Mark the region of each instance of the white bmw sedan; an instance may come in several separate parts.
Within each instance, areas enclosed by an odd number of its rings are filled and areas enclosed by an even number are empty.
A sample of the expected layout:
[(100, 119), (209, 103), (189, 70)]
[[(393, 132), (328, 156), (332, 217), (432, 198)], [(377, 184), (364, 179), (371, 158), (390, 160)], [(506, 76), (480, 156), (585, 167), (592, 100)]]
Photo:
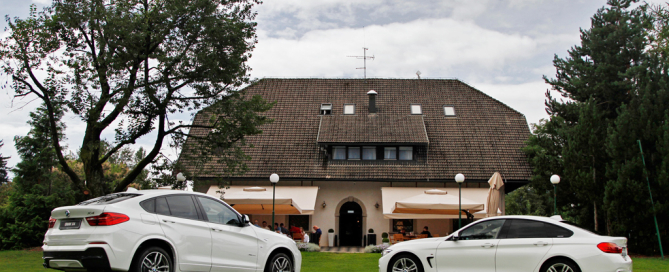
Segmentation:
[(459, 272), (474, 271), (519, 272), (529, 271), (550, 272), (605, 272), (632, 272), (632, 261), (627, 254), (627, 238), (621, 237), (601, 236), (563, 221), (558, 215), (550, 218), (530, 216), (500, 216), (480, 220), (472, 223), (444, 238), (421, 239), (398, 243), (385, 250), (379, 261), (379, 272), (396, 272), (455, 271)]
[(235, 271), (300, 272), (301, 255), (294, 241), (287, 237), (250, 225), (247, 216), (240, 214), (224, 202), (214, 197), (199, 193), (163, 190), (143, 190), (112, 194), (86, 201), (74, 206), (59, 207), (52, 211), (48, 230), (45, 236), (43, 248), (43, 267), (67, 271), (157, 271), (164, 272), (187, 271)]

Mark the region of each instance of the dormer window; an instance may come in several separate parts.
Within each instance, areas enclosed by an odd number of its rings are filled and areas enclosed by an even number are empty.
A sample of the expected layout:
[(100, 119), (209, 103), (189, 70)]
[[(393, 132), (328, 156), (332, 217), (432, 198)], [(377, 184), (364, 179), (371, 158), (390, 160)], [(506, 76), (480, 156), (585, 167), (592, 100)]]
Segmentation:
[(411, 104), (411, 114), (414, 115), (422, 115), (422, 109), (420, 104)]
[(331, 115), (332, 113), (332, 104), (321, 104), (320, 113), (322, 115)]
[(445, 116), (450, 117), (455, 117), (456, 115), (454, 108), (455, 107), (451, 105), (448, 105), (444, 106), (444, 112)]
[(355, 114), (355, 104), (344, 104), (344, 115), (351, 115)]

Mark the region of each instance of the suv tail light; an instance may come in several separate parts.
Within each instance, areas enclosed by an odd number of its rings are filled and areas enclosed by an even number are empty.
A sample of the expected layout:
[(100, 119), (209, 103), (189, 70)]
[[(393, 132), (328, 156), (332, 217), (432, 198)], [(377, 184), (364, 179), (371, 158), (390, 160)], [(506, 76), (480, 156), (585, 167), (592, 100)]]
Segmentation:
[(99, 215), (91, 217), (86, 217), (86, 220), (90, 226), (107, 226), (119, 224), (124, 222), (129, 221), (129, 217), (127, 215), (118, 213), (103, 213)]
[(623, 252), (623, 248), (614, 243), (606, 242), (602, 242), (604, 243), (599, 243), (597, 246), (600, 250), (606, 253), (621, 253)]
[(57, 220), (50, 217), (49, 220), (48, 228), (52, 228), (54, 227)]

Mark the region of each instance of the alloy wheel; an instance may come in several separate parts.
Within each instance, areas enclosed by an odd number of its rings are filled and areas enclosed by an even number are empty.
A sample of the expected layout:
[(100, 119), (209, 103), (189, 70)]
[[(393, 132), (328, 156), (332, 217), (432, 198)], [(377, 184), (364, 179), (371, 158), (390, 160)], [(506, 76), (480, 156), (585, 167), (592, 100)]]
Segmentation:
[(153, 251), (146, 255), (142, 262), (141, 271), (144, 272), (170, 272), (170, 264), (168, 258), (160, 252)]
[(558, 263), (554, 264), (547, 269), (547, 272), (574, 272), (574, 271), (569, 265), (562, 263)]
[(274, 260), (271, 271), (274, 272), (292, 272), (292, 264), (291, 262), (288, 258), (281, 256)]
[(412, 259), (408, 258), (401, 258), (397, 260), (394, 262), (392, 271), (395, 272), (411, 272), (418, 271), (418, 268), (416, 264)]

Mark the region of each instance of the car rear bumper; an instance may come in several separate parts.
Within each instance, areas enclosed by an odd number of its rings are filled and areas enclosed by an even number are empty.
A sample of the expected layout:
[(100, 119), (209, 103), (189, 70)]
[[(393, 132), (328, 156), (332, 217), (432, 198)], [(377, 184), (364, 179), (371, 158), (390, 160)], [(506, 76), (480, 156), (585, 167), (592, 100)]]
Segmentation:
[(109, 260), (105, 250), (102, 248), (89, 248), (84, 251), (43, 251), (43, 266), (46, 268), (51, 268), (66, 271), (84, 271), (88, 270), (93, 271), (111, 271)]

